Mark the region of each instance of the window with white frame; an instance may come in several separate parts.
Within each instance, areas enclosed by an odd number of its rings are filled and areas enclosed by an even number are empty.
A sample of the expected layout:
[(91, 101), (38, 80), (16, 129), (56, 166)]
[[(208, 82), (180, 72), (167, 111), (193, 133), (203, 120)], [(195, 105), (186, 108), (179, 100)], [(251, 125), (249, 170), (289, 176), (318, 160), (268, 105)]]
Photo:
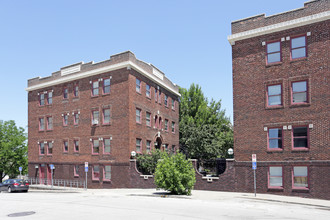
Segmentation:
[(154, 95), (155, 101), (156, 102), (158, 102), (158, 91), (156, 87), (155, 89), (155, 95), (154, 93), (155, 97)]
[(109, 94), (110, 92), (110, 78), (107, 78), (103, 80), (103, 94)]
[(78, 125), (79, 123), (79, 113), (78, 112), (74, 112), (74, 125)]
[(276, 84), (278, 85), (268, 85), (267, 88), (267, 105), (270, 106), (278, 106), (282, 105), (282, 85), (280, 84)]
[(68, 152), (68, 142), (69, 141), (65, 140), (63, 142), (63, 152)]
[(99, 140), (97, 139), (93, 139), (92, 142), (92, 154), (99, 154)]
[(149, 153), (151, 152), (151, 142), (152, 141), (148, 140), (146, 142), (146, 152)]
[(159, 89), (158, 94), (159, 92), (158, 97), (158, 102), (160, 105), (162, 101), (161, 100), (161, 91)]
[(137, 153), (141, 153), (142, 151), (141, 152), (142, 149), (141, 148), (142, 140), (138, 138), (136, 140), (136, 151)]
[(103, 173), (104, 179), (102, 180), (106, 181), (110, 181), (111, 179), (111, 166), (109, 165), (105, 165), (104, 168), (104, 175)]
[(269, 128), (268, 131), (268, 147), (270, 150), (275, 149), (282, 149), (282, 128)]
[(44, 142), (40, 142), (39, 145), (39, 153), (40, 155), (44, 155), (45, 153), (45, 146)]
[(44, 118), (39, 118), (39, 131), (44, 131), (45, 127)]
[(64, 87), (63, 92), (63, 99), (68, 99), (68, 88), (66, 87)]
[(79, 176), (79, 165), (74, 165), (74, 176), (77, 177)]
[(307, 81), (300, 81), (296, 82), (292, 82), (292, 104), (307, 103), (307, 90), (308, 86), (307, 85)]
[(136, 92), (141, 93), (141, 81), (138, 79), (136, 79)]
[(49, 116), (46, 118), (47, 122), (47, 130), (52, 130), (53, 128), (53, 121), (52, 116)]
[(308, 167), (306, 166), (294, 166), (293, 169), (293, 188), (308, 188)]
[(74, 150), (75, 152), (79, 152), (79, 140), (74, 140)]
[(281, 45), (280, 41), (276, 41), (276, 42), (267, 43), (267, 62), (268, 64), (273, 63), (280, 62), (281, 60)]
[(151, 86), (147, 84), (146, 85), (146, 96), (150, 98), (151, 96)]
[(100, 176), (100, 170), (99, 165), (94, 165), (92, 169), (92, 179), (95, 180), (99, 180)]
[(47, 97), (47, 101), (48, 105), (51, 105), (52, 104), (53, 92), (51, 91), (49, 91)]
[(137, 123), (141, 123), (141, 109), (136, 108), (136, 121)]
[(47, 147), (47, 153), (48, 155), (52, 155), (53, 151), (53, 145), (52, 141), (48, 142), (47, 145), (48, 149)]
[(106, 154), (110, 154), (110, 138), (104, 138), (103, 141), (103, 147), (104, 145), (103, 153)]
[(79, 95), (79, 87), (76, 83), (76, 85), (74, 85), (74, 87), (73, 91), (74, 97), (78, 97)]
[(92, 125), (98, 125), (99, 123), (99, 111), (97, 110), (93, 110), (92, 113)]
[(40, 106), (44, 106), (45, 104), (45, 94), (44, 93), (40, 93), (39, 98), (39, 104)]
[(165, 131), (168, 131), (168, 119), (165, 119), (165, 129), (164, 127)]
[(293, 148), (296, 149), (307, 149), (308, 147), (308, 130), (307, 126), (294, 126), (292, 130), (293, 144)]
[(175, 110), (175, 101), (176, 100), (172, 99), (172, 110)]
[(291, 38), (291, 58), (293, 59), (302, 58), (307, 56), (306, 41), (306, 36), (299, 36), (301, 37), (297, 37)]
[(164, 100), (164, 104), (167, 108), (168, 104), (168, 97), (165, 93)]
[(66, 113), (64, 113), (63, 118), (63, 126), (67, 126), (68, 124), (68, 114)]
[(279, 188), (283, 187), (283, 180), (282, 167), (280, 166), (270, 166), (269, 169), (269, 180), (268, 184), (269, 188)]
[(99, 84), (98, 80), (94, 81), (92, 83), (92, 96), (98, 96), (99, 94)]
[(149, 127), (151, 127), (151, 113), (150, 112), (146, 112), (146, 125)]
[(172, 133), (175, 133), (175, 122), (172, 121), (172, 123), (171, 127)]
[(110, 124), (110, 108), (106, 108), (104, 109), (103, 110), (103, 124)]

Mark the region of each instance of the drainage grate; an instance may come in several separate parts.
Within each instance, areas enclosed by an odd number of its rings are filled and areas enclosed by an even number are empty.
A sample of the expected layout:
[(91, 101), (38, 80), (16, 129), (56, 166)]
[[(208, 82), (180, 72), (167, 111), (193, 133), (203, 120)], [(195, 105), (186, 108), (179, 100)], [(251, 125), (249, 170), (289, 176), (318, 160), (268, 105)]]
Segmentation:
[(35, 214), (37, 212), (31, 211), (29, 212), (22, 212), (9, 214), (8, 217), (19, 217), (31, 215)]

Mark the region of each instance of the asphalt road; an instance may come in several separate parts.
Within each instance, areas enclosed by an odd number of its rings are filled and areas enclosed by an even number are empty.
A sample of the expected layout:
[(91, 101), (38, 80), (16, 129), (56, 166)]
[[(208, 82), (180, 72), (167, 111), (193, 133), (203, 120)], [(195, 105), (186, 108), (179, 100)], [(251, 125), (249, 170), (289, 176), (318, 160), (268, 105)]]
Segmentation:
[(59, 220), (72, 219), (76, 220), (95, 219), (112, 219), (142, 219), (146, 220), (151, 219), (228, 219), (297, 219), (301, 220), (305, 219), (330, 220), (330, 209), (326, 207), (259, 200), (248, 198), (227, 195), (226, 197), (208, 199), (206, 194), (204, 197), (189, 197), (183, 196), (179, 197), (173, 196), (165, 197), (160, 194), (150, 193), (143, 193), (135, 191), (97, 190), (92, 190), (76, 192), (64, 192), (31, 190), (29, 193), (0, 193), (0, 219), (10, 219), (20, 214), (29, 214), (31, 215), (17, 217), (16, 219), (51, 220)]

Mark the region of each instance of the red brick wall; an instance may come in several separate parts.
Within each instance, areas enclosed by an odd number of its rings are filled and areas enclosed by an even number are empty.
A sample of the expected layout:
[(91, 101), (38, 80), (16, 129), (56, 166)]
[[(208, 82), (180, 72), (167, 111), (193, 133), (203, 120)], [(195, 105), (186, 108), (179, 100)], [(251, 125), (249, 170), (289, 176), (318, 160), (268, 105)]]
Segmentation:
[[(251, 161), (251, 154), (256, 153), (259, 161), (300, 160), (330, 160), (329, 112), (328, 101), (330, 97), (330, 91), (328, 82), (329, 70), (329, 60), (328, 51), (330, 47), (329, 28), (330, 24), (329, 20), (311, 25), (305, 26), (276, 33), (257, 37), (236, 42), (232, 47), (233, 59), (233, 85), (234, 119), (234, 137), (235, 159), (238, 161)], [(309, 130), (310, 140), (310, 147), (309, 151), (292, 151), (292, 145), (291, 130), (284, 130), (283, 151), (279, 152), (267, 152), (267, 133), (263, 127), (279, 127), (291, 125), (307, 125), (313, 123), (313, 128)], [(294, 36), (301, 34), (305, 34), (310, 31), (312, 36), (307, 36), (307, 46), (308, 54), (307, 58), (301, 59), (294, 61), (290, 61), (290, 41), (281, 42), (282, 56), (282, 62), (274, 65), (266, 65), (266, 47), (261, 45), (263, 41), (279, 40), (283, 37)], [(291, 96), (290, 89), (291, 81), (302, 79), (308, 80), (309, 86), (309, 104), (301, 106), (293, 106), (290, 104)], [(266, 108), (266, 91), (267, 85), (276, 82), (282, 83), (283, 93), (283, 108), (270, 109)]]
[[(36, 177), (35, 164), (54, 164), (56, 168), (54, 174), (54, 178), (61, 179), (77, 179), (85, 177), (83, 166), (84, 162), (89, 162), (89, 186), (95, 188), (108, 188), (129, 187), (131, 184), (128, 176), (129, 172), (129, 164), (130, 152), (136, 149), (136, 138), (142, 138), (142, 151), (146, 150), (146, 140), (150, 140), (152, 148), (158, 130), (153, 128), (155, 120), (151, 119), (152, 128), (146, 126), (145, 110), (151, 112), (152, 116), (157, 115), (175, 122), (178, 127), (178, 98), (171, 93), (160, 87), (162, 94), (162, 103), (159, 104), (154, 102), (154, 89), (157, 85), (141, 75), (134, 70), (125, 68), (72, 82), (34, 91), (29, 92), (28, 97), (28, 125), (29, 145), (28, 149), (29, 167), (29, 173), (30, 177)], [(103, 82), (100, 82), (99, 97), (91, 97), (91, 81), (111, 76), (111, 92), (107, 95), (103, 95), (101, 86)], [(92, 155), (92, 149), (90, 138), (100, 138), (111, 137), (111, 150), (110, 155), (103, 154), (103, 149), (100, 143), (100, 155)], [(178, 147), (179, 139), (178, 128), (177, 126), (175, 134), (160, 130), (163, 144), (168, 143), (170, 148), (173, 144)], [(39, 98), (38, 93), (54, 89), (52, 105), (39, 106), (38, 103)], [(38, 131), (39, 126), (38, 119), (51, 115), (53, 118), (53, 131)], [(54, 141), (53, 148), (53, 155), (48, 155), (40, 156), (38, 142)], [(102, 181), (103, 169), (103, 165), (111, 165), (112, 180), (110, 183)], [(110, 125), (102, 125), (102, 111), (103, 107), (110, 107), (111, 114)], [(98, 109), (100, 113), (99, 126), (91, 126), (91, 113), (93, 109)], [(91, 181), (91, 171), (93, 165), (100, 165), (100, 181)], [(136, 106), (142, 110), (142, 123), (137, 125), (135, 112)], [(135, 90), (135, 80), (137, 76), (142, 81), (141, 94), (138, 94)], [(74, 125), (72, 111), (80, 111), (80, 119), (79, 125)], [(79, 84), (79, 98), (73, 97), (73, 84)], [(151, 91), (151, 99), (147, 98), (145, 94), (146, 83), (152, 86)], [(63, 87), (67, 86), (69, 90), (69, 99), (63, 100)], [(80, 149), (78, 153), (74, 152), (74, 139), (80, 140)], [(74, 177), (74, 165), (80, 165), (80, 178)], [(66, 153), (63, 152), (63, 140), (69, 140), (69, 151)], [(63, 113), (69, 113), (68, 126), (63, 126)], [(169, 108), (164, 107), (164, 94), (168, 94)], [(175, 100), (176, 107), (175, 111), (171, 109), (171, 99)]]

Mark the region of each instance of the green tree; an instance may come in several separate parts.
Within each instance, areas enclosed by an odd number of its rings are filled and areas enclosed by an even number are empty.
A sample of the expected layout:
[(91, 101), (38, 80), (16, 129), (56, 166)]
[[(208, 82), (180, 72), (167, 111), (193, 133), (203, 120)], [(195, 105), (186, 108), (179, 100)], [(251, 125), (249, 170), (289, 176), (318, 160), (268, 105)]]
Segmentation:
[(157, 164), (158, 160), (162, 158), (162, 154), (163, 155), (167, 153), (165, 152), (160, 151), (162, 150), (156, 149), (152, 151), (151, 154), (139, 154), (136, 159), (137, 161), (137, 167), (140, 172), (146, 175), (153, 175), (155, 171)]
[(7, 174), (11, 178), (16, 177), (19, 173), (19, 167), (23, 168), (22, 174), (27, 173), (27, 147), (26, 142), (27, 138), (23, 128), (17, 128), (15, 122), (12, 120), (8, 121), (0, 121), (0, 183)]
[(162, 159), (158, 162), (155, 173), (155, 183), (158, 188), (164, 189), (169, 191), (174, 194), (183, 195), (190, 195), (194, 185), (196, 181), (195, 176), (195, 171), (193, 167), (191, 162), (187, 160), (184, 154), (177, 152), (179, 153), (171, 155), (165, 154), (163, 155)]
[(180, 135), (180, 149), (189, 157), (187, 158), (199, 159), (200, 161), (226, 157), (227, 151), (230, 147), (233, 147), (233, 135), (232, 126), (229, 119), (225, 115), (225, 111), (221, 109), (221, 101), (216, 101), (212, 99), (209, 103), (208, 99), (204, 95), (199, 85), (192, 84), (189, 89), (180, 88), (181, 99), (180, 106), (180, 111), (179, 115), (180, 119), (179, 129)]

